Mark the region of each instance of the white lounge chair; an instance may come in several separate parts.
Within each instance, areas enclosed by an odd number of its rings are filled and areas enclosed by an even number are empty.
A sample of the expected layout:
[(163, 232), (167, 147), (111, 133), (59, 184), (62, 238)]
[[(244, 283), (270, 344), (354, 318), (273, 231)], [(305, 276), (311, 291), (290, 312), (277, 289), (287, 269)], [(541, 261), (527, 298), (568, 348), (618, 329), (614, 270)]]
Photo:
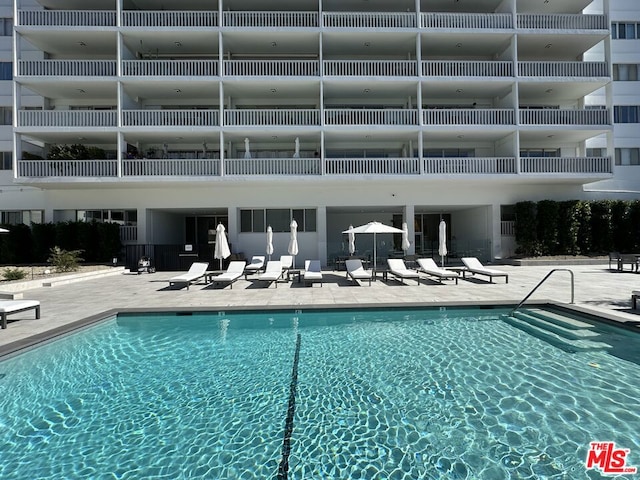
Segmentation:
[(231, 289), (234, 282), (243, 275), (245, 267), (245, 261), (231, 261), (228, 266), (226, 271), (219, 275), (213, 277), (213, 283), (225, 283), (229, 284)]
[(244, 267), (244, 274), (246, 280), (248, 275), (257, 273), (258, 272), (264, 270), (265, 262), (265, 256), (253, 256), (249, 264)]
[(188, 290), (191, 283), (194, 283), (205, 276), (209, 264), (206, 262), (194, 262), (190, 268), (187, 272), (177, 276), (169, 279), (169, 287), (171, 287), (175, 284), (185, 284)]
[(22, 312), (34, 309), (35, 311), (35, 318), (40, 320), (40, 302), (35, 300), (0, 300), (0, 318), (2, 329), (7, 329), (7, 315)]
[(280, 261), (268, 261), (266, 267), (265, 272), (258, 276), (258, 280), (267, 282), (271, 283), (275, 283), (277, 289), (277, 281), (282, 277), (283, 273), (282, 265)]
[(319, 260), (305, 260), (305, 270), (303, 276), (304, 281), (312, 286), (316, 282), (320, 282), (321, 288), (323, 281), (323, 275), (321, 269), (321, 265)]
[(371, 270), (365, 270), (362, 263), (361, 259), (346, 259), (345, 262), (345, 267), (347, 271), (347, 276), (357, 283), (358, 283), (358, 280), (369, 280), (369, 286), (371, 286), (372, 274)]
[(437, 278), (441, 284), (444, 279), (455, 279), (455, 283), (458, 284), (458, 280), (460, 276), (458, 272), (453, 271), (444, 269), (439, 267), (432, 258), (421, 258), (417, 260), (418, 266), (419, 266), (418, 271)]
[(409, 278), (416, 279), (418, 284), (420, 284), (420, 276), (417, 272), (413, 270), (409, 270), (406, 266), (403, 259), (387, 259), (388, 266), (389, 268), (389, 272), (397, 278), (405, 285), (404, 279)]
[(462, 271), (463, 273), (463, 278), (466, 278), (466, 273), (470, 273), (480, 275), (488, 276), (490, 280), (490, 283), (493, 283), (493, 277), (505, 277), (506, 283), (508, 283), (508, 274), (502, 271), (488, 268), (483, 265), (476, 257), (466, 257), (461, 259), (466, 269)]
[(293, 265), (293, 256), (291, 255), (281, 255), (280, 258), (281, 263), (284, 270), (291, 269)]

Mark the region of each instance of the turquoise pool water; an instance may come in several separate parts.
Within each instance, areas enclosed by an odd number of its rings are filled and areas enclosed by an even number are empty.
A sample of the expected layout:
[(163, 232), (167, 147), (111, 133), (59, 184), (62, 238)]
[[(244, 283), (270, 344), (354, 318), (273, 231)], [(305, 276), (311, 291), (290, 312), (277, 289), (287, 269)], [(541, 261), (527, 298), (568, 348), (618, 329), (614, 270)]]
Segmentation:
[[(597, 471), (586, 471), (585, 461), (590, 441), (610, 441), (630, 450), (627, 465), (640, 466), (640, 365), (605, 352), (568, 353), (500, 321), (501, 310), (381, 310), (170, 315), (124, 315), (0, 363), (0, 479), (280, 479), (566, 479), (601, 478)], [(607, 329), (609, 341), (623, 345), (639, 345), (637, 335)]]

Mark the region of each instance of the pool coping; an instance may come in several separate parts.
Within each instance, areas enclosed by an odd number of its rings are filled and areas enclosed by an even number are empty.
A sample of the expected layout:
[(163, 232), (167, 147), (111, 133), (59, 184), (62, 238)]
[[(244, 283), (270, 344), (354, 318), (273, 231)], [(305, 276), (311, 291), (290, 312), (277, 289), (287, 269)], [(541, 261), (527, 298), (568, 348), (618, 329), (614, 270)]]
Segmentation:
[[(199, 313), (208, 312), (212, 313), (227, 312), (249, 312), (264, 311), (297, 312), (323, 310), (343, 310), (366, 309), (370, 310), (401, 309), (415, 309), (424, 308), (431, 309), (446, 308), (459, 309), (479, 307), (488, 309), (515, 307), (519, 301), (487, 301), (451, 302), (372, 303), (352, 304), (265, 305), (260, 307), (231, 306), (221, 307), (179, 307), (119, 308), (109, 309), (97, 314), (77, 320), (61, 326), (0, 346), (0, 361), (7, 359), (35, 347), (46, 344), (66, 335), (77, 332), (101, 322), (115, 317), (120, 314), (169, 313), (195, 312)], [(611, 313), (598, 311), (573, 304), (568, 304), (544, 299), (524, 304), (521, 308), (536, 308), (545, 307), (563, 310), (588, 317), (592, 320), (615, 326), (631, 331), (640, 332), (640, 321), (631, 321)]]

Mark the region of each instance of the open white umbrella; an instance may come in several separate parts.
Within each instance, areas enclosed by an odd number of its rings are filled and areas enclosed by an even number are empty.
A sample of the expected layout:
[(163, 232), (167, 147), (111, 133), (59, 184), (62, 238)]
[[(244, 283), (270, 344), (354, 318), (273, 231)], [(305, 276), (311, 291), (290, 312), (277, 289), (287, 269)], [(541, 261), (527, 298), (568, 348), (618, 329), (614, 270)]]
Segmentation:
[(222, 271), (222, 265), (223, 259), (228, 258), (231, 254), (225, 232), (225, 227), (221, 222), (216, 229), (216, 240), (214, 254), (214, 258), (220, 260), (220, 268)]
[(406, 222), (403, 222), (402, 227), (402, 238), (401, 249), (403, 250), (405, 255), (406, 255), (407, 251), (410, 247), (409, 237), (408, 226)]
[(447, 254), (446, 239), (446, 224), (444, 220), (441, 220), (439, 226), (439, 244), (438, 253), (441, 257), (441, 266), (444, 267), (444, 258)]
[(295, 219), (293, 219), (290, 225), (290, 240), (288, 248), (288, 253), (293, 256), (293, 261), (292, 265), (295, 270), (295, 257), (298, 253), (297, 230), (298, 225)]
[(268, 256), (268, 259), (271, 260), (271, 255), (272, 255), (274, 251), (273, 242), (273, 234), (272, 227), (269, 225), (267, 228), (266, 235), (267, 239), (266, 248), (266, 252)]
[(249, 139), (247, 138), (244, 139), (245, 149), (244, 157), (245, 159), (249, 159), (251, 158), (250, 147)]
[(349, 253), (350, 255), (354, 255), (355, 251), (355, 233), (351, 230), (353, 230), (353, 226), (349, 224), (348, 237), (348, 245)]
[(373, 221), (361, 226), (355, 227), (342, 232), (343, 233), (351, 233), (355, 234), (364, 233), (370, 233), (374, 235), (374, 246), (373, 251), (374, 269), (375, 271), (377, 267), (376, 238), (377, 233), (403, 233), (403, 230), (377, 222)]

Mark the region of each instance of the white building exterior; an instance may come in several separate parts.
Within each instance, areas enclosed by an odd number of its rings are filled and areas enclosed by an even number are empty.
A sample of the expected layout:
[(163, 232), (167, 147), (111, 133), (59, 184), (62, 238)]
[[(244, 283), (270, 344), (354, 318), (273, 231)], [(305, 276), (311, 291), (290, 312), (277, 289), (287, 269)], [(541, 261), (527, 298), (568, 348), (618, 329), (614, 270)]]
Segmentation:
[[(226, 225), (233, 253), (264, 254), (266, 226), (273, 226), (275, 256), (287, 253), (290, 219), (298, 221), (299, 258), (319, 258), (325, 264), (348, 252), (344, 229), (374, 220), (399, 227), (404, 220), (410, 225), (411, 253), (430, 255), (437, 246), (437, 225), (441, 217), (448, 221), (449, 251), (454, 255), (474, 255), (486, 260), (513, 255), (514, 243), (509, 207), (522, 200), (609, 198), (639, 198), (639, 123), (614, 124), (614, 106), (639, 106), (640, 3), (635, 0), (283, 0), (14, 0), (0, 0), (6, 34), (0, 38), (0, 61), (15, 63), (13, 77), (0, 82), (0, 101), (12, 119), (0, 127), (0, 150), (11, 159), (0, 172), (0, 210), (6, 223), (98, 219), (120, 222), (125, 244), (207, 244), (218, 221)], [(90, 147), (87, 160), (50, 159), (56, 146), (75, 144)], [(634, 23), (635, 39), (611, 39), (611, 22)], [(400, 240), (379, 235), (378, 253), (383, 256), (398, 248)], [(372, 251), (372, 238), (357, 238), (358, 254)], [(611, 82), (614, 71), (629, 81)]]

